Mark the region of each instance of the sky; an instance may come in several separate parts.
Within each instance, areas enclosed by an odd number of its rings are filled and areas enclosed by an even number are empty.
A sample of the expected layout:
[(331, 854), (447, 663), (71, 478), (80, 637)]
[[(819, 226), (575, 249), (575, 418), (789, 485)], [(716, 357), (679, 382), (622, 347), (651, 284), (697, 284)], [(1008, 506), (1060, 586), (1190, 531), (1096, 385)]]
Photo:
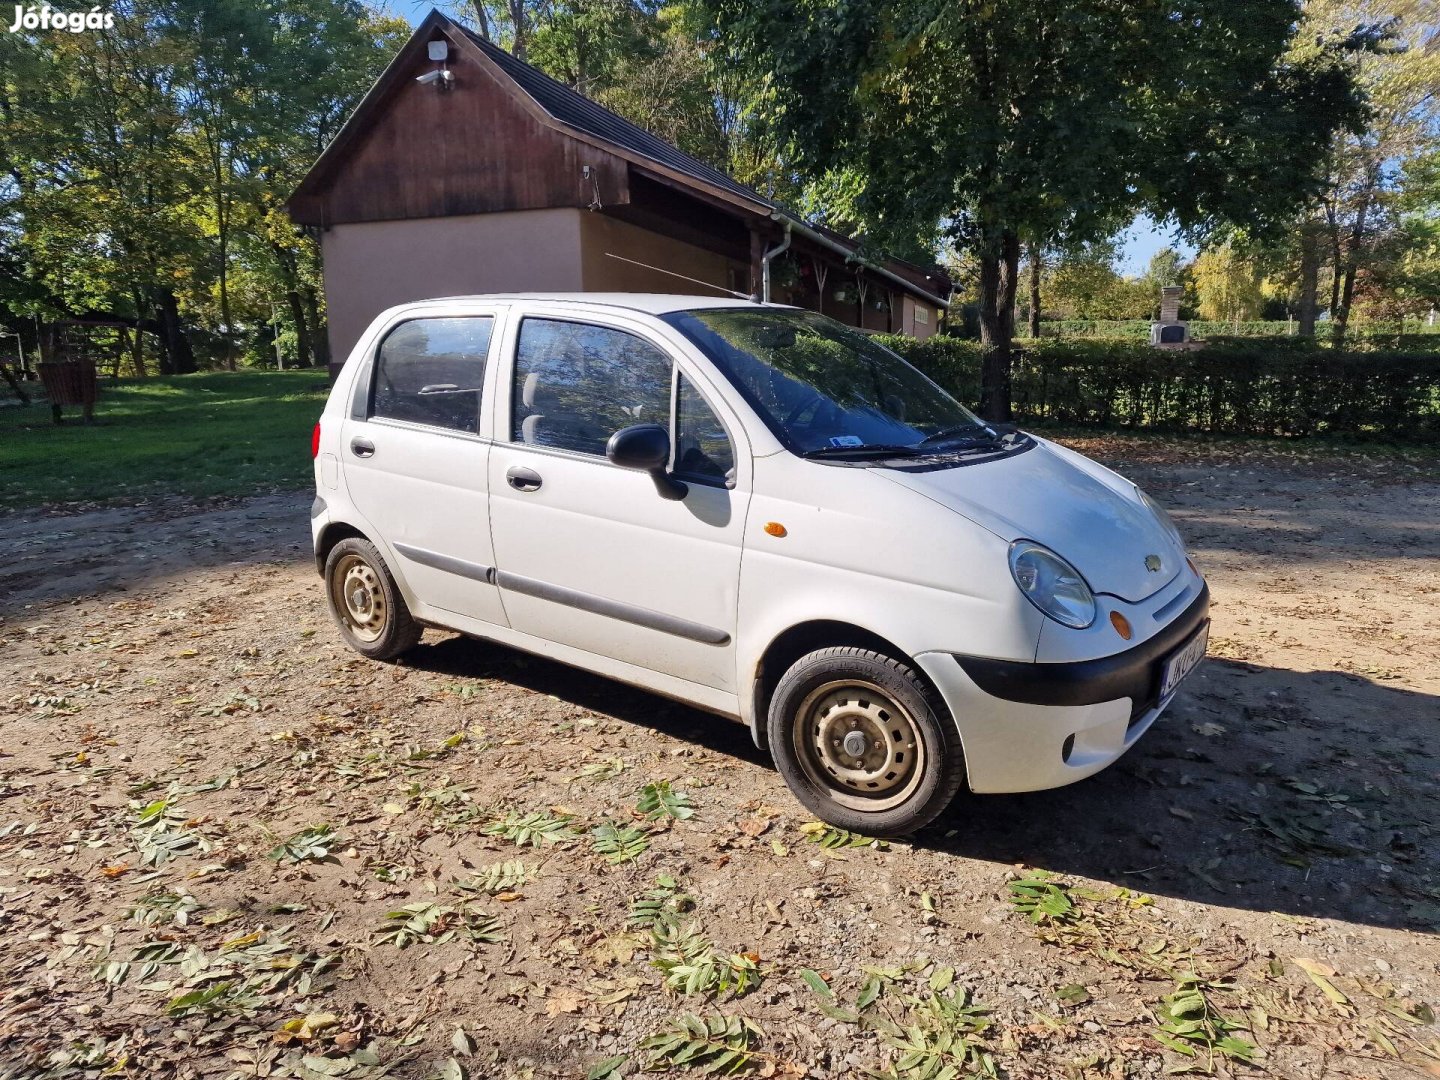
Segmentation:
[(1125, 276), (1137, 276), (1144, 272), (1152, 255), (1167, 246), (1176, 248), (1185, 260), (1193, 259), (1196, 252), (1193, 246), (1182, 242), (1175, 236), (1173, 227), (1155, 223), (1149, 216), (1141, 215), (1126, 232), (1120, 247), (1120, 260), (1116, 269)]

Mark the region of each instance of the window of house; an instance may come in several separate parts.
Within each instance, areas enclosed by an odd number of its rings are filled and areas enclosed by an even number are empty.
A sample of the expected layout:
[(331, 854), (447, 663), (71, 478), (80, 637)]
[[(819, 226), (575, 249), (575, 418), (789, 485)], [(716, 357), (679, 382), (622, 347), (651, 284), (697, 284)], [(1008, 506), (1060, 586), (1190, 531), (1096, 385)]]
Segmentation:
[(370, 416), (421, 424), (470, 433), (478, 432), (481, 389), (493, 325), (492, 317), (418, 318), (397, 325), (385, 338), (377, 353)]
[(608, 437), (622, 428), (641, 423), (658, 423), (668, 428), (672, 366), (669, 356), (635, 335), (597, 325), (529, 317), (522, 322), (516, 354), (512, 398), (512, 440), (604, 457)]

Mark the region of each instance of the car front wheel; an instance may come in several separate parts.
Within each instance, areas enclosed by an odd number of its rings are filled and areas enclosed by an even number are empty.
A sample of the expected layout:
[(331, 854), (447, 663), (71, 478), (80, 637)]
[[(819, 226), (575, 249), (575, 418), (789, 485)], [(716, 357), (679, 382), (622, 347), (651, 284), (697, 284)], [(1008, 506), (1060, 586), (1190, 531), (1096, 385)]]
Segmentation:
[(964, 780), (964, 763), (959, 741), (943, 705), (909, 664), (876, 652), (854, 647), (831, 647), (803, 655), (781, 678), (771, 699), (768, 717), (768, 739), (779, 771), (798, 799), (819, 818), (842, 829), (873, 836), (898, 836), (915, 832), (936, 818), (952, 800)]

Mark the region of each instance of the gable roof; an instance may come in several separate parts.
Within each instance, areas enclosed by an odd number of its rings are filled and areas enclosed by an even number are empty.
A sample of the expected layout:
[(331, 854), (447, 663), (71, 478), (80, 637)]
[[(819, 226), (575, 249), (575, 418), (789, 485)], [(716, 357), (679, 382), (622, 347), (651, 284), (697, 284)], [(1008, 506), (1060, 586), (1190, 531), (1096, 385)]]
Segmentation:
[(688, 154), (512, 55), (469, 29), (455, 23), (457, 28), (552, 118), (569, 127), (647, 158), (671, 169), (777, 211), (788, 213), (783, 207), (713, 167)]

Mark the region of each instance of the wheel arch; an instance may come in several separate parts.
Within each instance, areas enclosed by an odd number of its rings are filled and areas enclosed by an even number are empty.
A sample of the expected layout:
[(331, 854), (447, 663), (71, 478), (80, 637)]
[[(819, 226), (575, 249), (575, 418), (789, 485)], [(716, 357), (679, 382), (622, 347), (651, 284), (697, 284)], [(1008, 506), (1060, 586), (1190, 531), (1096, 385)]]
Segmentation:
[(315, 544), (315, 554), (317, 573), (324, 575), (326, 562), (332, 550), (343, 540), (352, 538), (370, 540), (364, 532), (350, 523), (342, 521), (336, 521), (327, 524), (322, 530)]
[(944, 706), (943, 697), (923, 669), (901, 648), (877, 633), (841, 620), (815, 619), (792, 625), (774, 637), (764, 650), (756, 664), (751, 690), (750, 730), (757, 748), (768, 749), (767, 722), (770, 701), (783, 674), (800, 658), (818, 649), (832, 647), (854, 647), (875, 651), (908, 664), (934, 695), (937, 702)]

